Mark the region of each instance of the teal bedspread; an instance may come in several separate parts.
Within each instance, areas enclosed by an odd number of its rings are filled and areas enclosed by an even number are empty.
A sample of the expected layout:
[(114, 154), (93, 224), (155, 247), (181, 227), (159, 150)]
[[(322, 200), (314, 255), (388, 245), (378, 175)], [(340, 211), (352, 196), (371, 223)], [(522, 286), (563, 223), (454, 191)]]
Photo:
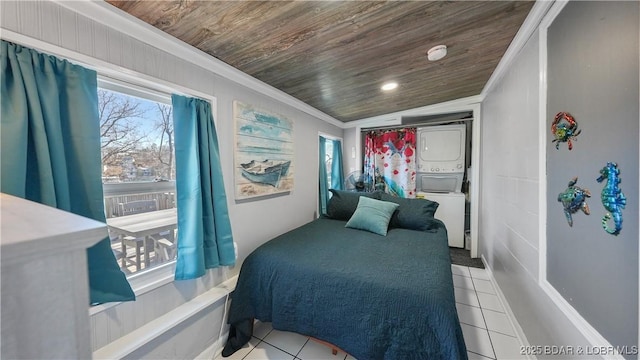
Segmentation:
[(321, 218), (275, 238), (256, 249), (243, 263), (229, 313), (230, 333), (223, 355), (227, 356), (243, 346), (251, 337), (253, 318), (270, 323), (275, 329), (299, 333), (332, 343), (359, 360), (378, 359), (467, 359), (467, 354), (456, 310), (449, 252), (445, 226), (427, 232), (395, 228), (390, 229), (386, 237), (359, 230), (345, 228), (345, 221)]

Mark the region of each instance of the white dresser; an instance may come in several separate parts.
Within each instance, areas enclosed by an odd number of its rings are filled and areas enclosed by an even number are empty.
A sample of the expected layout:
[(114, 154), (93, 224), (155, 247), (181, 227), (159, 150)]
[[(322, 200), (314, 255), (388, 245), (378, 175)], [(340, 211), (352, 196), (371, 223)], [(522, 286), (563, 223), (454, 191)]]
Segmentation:
[(0, 358), (13, 359), (91, 359), (91, 348), (89, 313), (89, 298), (86, 249), (107, 235), (106, 224), (23, 199), (0, 193), (1, 297), (1, 340), (2, 344)]
[(458, 193), (438, 193), (418, 192), (416, 196), (433, 201), (438, 202), (439, 206), (434, 217), (444, 222), (447, 229), (448, 235), (448, 242), (450, 247), (464, 248), (465, 246), (464, 226), (465, 214), (465, 194), (460, 192)]

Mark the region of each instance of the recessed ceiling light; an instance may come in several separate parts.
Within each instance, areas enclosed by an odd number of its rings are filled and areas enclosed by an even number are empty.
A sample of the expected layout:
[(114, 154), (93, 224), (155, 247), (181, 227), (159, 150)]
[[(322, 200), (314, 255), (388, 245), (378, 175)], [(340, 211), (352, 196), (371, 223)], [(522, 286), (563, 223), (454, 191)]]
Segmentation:
[(427, 57), (429, 61), (435, 61), (439, 60), (443, 58), (447, 55), (447, 46), (445, 45), (438, 45), (433, 47), (427, 51)]
[(390, 91), (395, 89), (398, 87), (398, 83), (396, 82), (388, 82), (384, 84), (383, 84), (381, 88), (384, 91)]

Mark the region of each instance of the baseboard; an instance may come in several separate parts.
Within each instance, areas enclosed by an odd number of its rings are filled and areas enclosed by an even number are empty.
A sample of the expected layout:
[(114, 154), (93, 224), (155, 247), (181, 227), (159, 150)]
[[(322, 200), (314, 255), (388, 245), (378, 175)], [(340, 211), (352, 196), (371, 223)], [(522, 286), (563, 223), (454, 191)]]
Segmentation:
[(194, 358), (194, 360), (212, 360), (218, 358), (221, 354), (225, 344), (225, 340), (226, 340), (228, 336), (228, 332), (220, 335), (219, 339), (218, 339), (201, 353)]
[(613, 354), (606, 354), (606, 359), (617, 360), (624, 360), (624, 358), (619, 352), (617, 347), (612, 346), (610, 342), (595, 329), (587, 320), (583, 318), (573, 306), (564, 299), (564, 297), (546, 280), (540, 282), (541, 287), (545, 293), (576, 328), (587, 340), (593, 349), (605, 348), (608, 349), (614, 349)]
[[(93, 359), (121, 359), (126, 357), (158, 338), (183, 322), (191, 318), (211, 305), (222, 299), (227, 298), (231, 292), (235, 289), (235, 284), (237, 280), (237, 276), (234, 277), (213, 288), (199, 296), (156, 319), (142, 326), (128, 334), (120, 338), (93, 352)], [(219, 338), (216, 343), (220, 342)]]
[[(498, 284), (494, 276), (491, 268), (488, 264), (484, 255), (481, 255), (481, 259), (485, 266), (485, 268), (494, 287), (496, 291), (498, 297), (504, 309), (508, 316), (510, 322), (513, 328), (516, 332), (521, 346), (526, 347), (530, 345), (522, 328), (518, 322), (516, 317), (514, 313), (510, 307), (506, 298), (504, 294)], [(538, 359), (533, 355), (526, 355), (529, 359), (533, 360)]]

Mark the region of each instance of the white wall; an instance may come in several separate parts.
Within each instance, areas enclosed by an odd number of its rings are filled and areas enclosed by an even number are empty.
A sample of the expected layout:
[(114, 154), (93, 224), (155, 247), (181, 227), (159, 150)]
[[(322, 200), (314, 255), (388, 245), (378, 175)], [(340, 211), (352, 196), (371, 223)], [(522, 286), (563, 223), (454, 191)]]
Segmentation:
[[(319, 131), (342, 138), (342, 130), (338, 127), (257, 91), (251, 84), (239, 84), (184, 59), (138, 40), (139, 36), (133, 36), (120, 32), (118, 23), (109, 27), (90, 19), (54, 2), (42, 1), (1, 1), (0, 6), (2, 28), (57, 47), (95, 59), (95, 63), (105, 62), (113, 68), (155, 78), (217, 98), (217, 126), (222, 166), (234, 238), (238, 245), (240, 262), (255, 248), (272, 237), (312, 220), (317, 206), (317, 148)], [(239, 100), (287, 117), (294, 121), (295, 160), (295, 186), (291, 194), (264, 200), (236, 204), (233, 199), (233, 150), (234, 128), (232, 117), (232, 100)], [(232, 269), (218, 269), (199, 280), (174, 282), (139, 296), (136, 302), (124, 303), (93, 315), (91, 321), (94, 350), (101, 347), (204, 292), (239, 270), (239, 265)], [(192, 357), (202, 351), (219, 332), (222, 304), (218, 303), (210, 310), (219, 313), (207, 323), (185, 324), (184, 327), (197, 326), (199, 330), (177, 329), (176, 334), (184, 333), (189, 341), (156, 344), (158, 349), (143, 349), (147, 357)]]
[[(620, 268), (611, 275), (603, 271), (587, 274), (580, 266), (596, 269), (608, 255), (588, 243), (603, 238), (598, 219), (592, 219), (595, 233), (591, 235), (583, 232), (574, 246), (580, 256), (570, 257), (571, 249), (555, 263), (556, 267), (573, 274), (572, 286), (586, 292), (592, 291), (587, 300), (603, 300), (594, 311), (586, 312), (575, 304), (586, 299), (574, 295), (564, 299), (565, 285), (557, 289), (548, 280), (548, 260), (552, 255), (558, 258), (547, 237), (551, 217), (566, 226), (555, 200), (557, 190), (548, 190), (547, 177), (551, 164), (544, 151), (556, 151), (551, 143), (550, 120), (560, 107), (564, 110), (566, 106), (579, 112), (581, 108), (566, 99), (576, 97), (578, 103), (596, 107), (596, 111), (583, 111), (583, 118), (596, 117), (591, 123), (601, 124), (597, 111), (608, 112), (606, 106), (626, 109), (630, 115), (623, 116), (630, 131), (624, 139), (617, 134), (614, 138), (633, 153), (617, 157), (633, 159), (626, 166), (633, 169), (637, 160), (637, 88), (633, 79), (638, 76), (637, 60), (638, 4), (614, 2), (606, 4), (574, 1), (564, 8), (590, 12), (591, 19), (579, 13), (572, 23), (556, 17), (567, 3), (557, 2), (549, 6), (549, 10), (523, 48), (485, 95), (482, 104), (481, 177), (480, 250), (531, 345), (570, 346), (588, 351), (597, 346), (627, 346), (633, 351), (622, 355), (626, 358), (638, 358), (631, 347), (636, 346), (637, 308), (637, 223), (630, 222), (631, 240), (624, 245), (628, 253), (614, 258), (613, 263)], [(574, 59), (576, 52), (568, 51), (558, 67), (558, 51), (547, 50), (547, 44), (565, 37), (570, 31), (577, 38), (559, 46), (577, 46), (582, 51), (589, 48), (591, 36), (602, 37), (605, 44), (611, 37), (608, 32), (622, 33), (630, 52), (619, 52), (630, 65), (626, 69), (612, 61), (592, 62), (588, 55)], [(558, 73), (558, 69), (570, 69), (580, 81), (593, 77), (602, 78), (597, 87), (566, 87), (571, 81), (563, 79), (566, 73)], [(587, 150), (602, 144), (602, 134), (584, 121), (593, 133), (582, 140), (581, 156), (589, 156)], [(617, 291), (626, 301), (616, 301), (610, 297), (600, 298), (607, 293), (597, 281), (630, 290), (628, 295)], [(624, 324), (611, 318), (612, 308), (632, 318)], [(630, 176), (631, 199), (636, 198), (637, 180), (633, 171)], [(598, 26), (604, 19), (631, 30), (622, 31), (606, 26)], [(547, 26), (559, 21), (563, 28), (554, 34), (546, 31)], [(611, 86), (613, 79), (625, 79), (631, 76), (627, 86)], [(621, 21), (607, 13), (614, 9), (627, 20)], [(568, 169), (585, 169), (575, 161), (567, 165)], [(602, 354), (607, 358), (622, 358), (609, 350)], [(556, 68), (553, 78), (549, 62), (553, 55)], [(591, 201), (592, 212), (598, 208), (598, 197), (594, 194), (596, 200)], [(630, 277), (619, 276), (621, 271), (630, 268)], [(596, 241), (599, 246), (606, 246), (608, 251), (615, 246)], [(625, 98), (624, 108), (616, 104), (619, 98)], [(637, 217), (636, 208), (630, 208), (631, 218)], [(582, 358), (586, 356), (573, 353), (571, 357)], [(587, 64), (581, 67), (576, 66), (582, 60)], [(599, 324), (593, 313), (603, 319)], [(632, 286), (624, 286), (627, 277)], [(583, 255), (592, 252), (591, 259)], [(596, 45), (594, 52), (602, 49)], [(622, 96), (615, 91), (625, 91)], [(632, 8), (621, 8), (623, 4)]]
[[(570, 152), (566, 147), (557, 149), (551, 141), (546, 141), (547, 197), (546, 238), (542, 238), (546, 245), (546, 278), (558, 297), (576, 310), (599, 334), (613, 345), (621, 347), (638, 344), (638, 222), (626, 219), (638, 219), (638, 197), (639, 109), (640, 89), (638, 83), (640, 72), (640, 2), (623, 2), (571, 1), (565, 5), (547, 29), (546, 96), (546, 129), (550, 128), (558, 111), (570, 111), (578, 122), (581, 132)], [(614, 160), (620, 171), (620, 186), (628, 201), (622, 213), (624, 220), (621, 232), (615, 236), (605, 233), (601, 222), (606, 210), (599, 195), (606, 187), (596, 181), (602, 167)], [(572, 177), (578, 177), (580, 186), (594, 192), (588, 202), (591, 215), (573, 214), (573, 227), (568, 225), (557, 200), (558, 194)], [(636, 358), (632, 353), (627, 358)]]
[(479, 238), (480, 252), (486, 261), (525, 333), (530, 345), (586, 345), (587, 341), (546, 294), (538, 284), (539, 258), (539, 184), (544, 175), (539, 173), (539, 63), (539, 39), (536, 31), (504, 75), (486, 96), (482, 104), (481, 202)]
[[(359, 150), (361, 145), (358, 140), (360, 133), (357, 128), (353, 127), (354, 128), (348, 128), (344, 130), (343, 157), (343, 162), (345, 177), (351, 172), (354, 171), (361, 170), (362, 166), (362, 160), (359, 161), (359, 157), (361, 157), (363, 153)], [(355, 156), (353, 156), (352, 150), (356, 151), (355, 152)]]

